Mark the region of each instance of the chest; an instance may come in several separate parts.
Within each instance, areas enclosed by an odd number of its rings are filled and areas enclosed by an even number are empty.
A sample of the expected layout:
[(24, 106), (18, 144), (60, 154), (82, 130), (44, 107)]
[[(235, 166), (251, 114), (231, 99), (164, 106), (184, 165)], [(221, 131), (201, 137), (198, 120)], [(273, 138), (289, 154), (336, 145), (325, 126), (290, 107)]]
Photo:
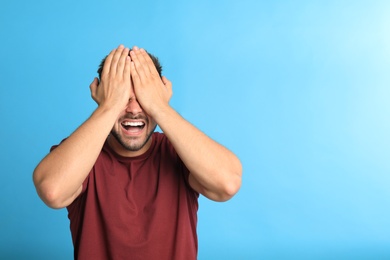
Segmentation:
[(179, 165), (166, 158), (155, 158), (155, 159), (127, 162), (122, 162), (115, 160), (104, 160), (97, 162), (89, 177), (87, 193), (100, 207), (110, 215), (114, 212), (120, 215), (133, 216), (139, 216), (143, 214), (152, 214), (157, 211), (161, 215), (174, 205), (178, 203), (178, 199), (186, 195), (185, 173)]

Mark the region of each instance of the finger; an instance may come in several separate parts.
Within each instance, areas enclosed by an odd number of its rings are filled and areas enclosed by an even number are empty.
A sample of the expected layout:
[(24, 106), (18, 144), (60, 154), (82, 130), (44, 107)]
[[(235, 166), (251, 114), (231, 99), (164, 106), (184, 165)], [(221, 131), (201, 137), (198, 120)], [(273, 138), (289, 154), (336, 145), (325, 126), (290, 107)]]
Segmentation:
[(145, 74), (145, 76), (149, 76), (151, 72), (147, 59), (148, 57), (149, 59), (148, 55), (144, 49), (140, 48), (138, 52), (136, 52), (137, 55), (139, 60), (143, 67)]
[(133, 82), (134, 87), (135, 86), (137, 86), (141, 83), (139, 75), (135, 67), (135, 65), (134, 61), (131, 61), (130, 64), (130, 70), (131, 78)]
[(170, 81), (164, 76), (161, 77), (163, 83), (167, 89), (170, 95), (172, 95), (172, 85), (171, 81)]
[(93, 99), (94, 100), (97, 102), (96, 97), (97, 90), (99, 82), (99, 80), (95, 77), (91, 84), (90, 85), (91, 96)]
[(154, 75), (159, 77), (159, 74), (153, 61), (149, 54), (148, 54), (146, 50), (141, 48), (140, 51), (144, 61), (144, 63), (147, 67), (150, 73)]
[(114, 54), (115, 54), (116, 49), (113, 49), (107, 57), (104, 63), (104, 64), (101, 76), (102, 78), (108, 75), (110, 71), (112, 59)]
[(120, 55), (117, 66), (117, 70), (116, 72), (119, 76), (123, 76), (124, 72), (125, 64), (126, 63), (126, 59), (128, 56), (129, 49), (128, 48), (124, 48), (122, 51), (122, 53)]
[[(137, 74), (137, 76), (140, 82), (146, 77), (145, 72), (145, 70), (141, 60), (140, 59), (140, 53), (138, 49), (134, 48), (133, 49), (130, 53), (134, 68)], [(132, 72), (133, 74), (133, 69)]]
[(172, 88), (172, 84), (171, 81), (170, 81), (164, 76), (161, 77), (162, 81), (167, 88)]
[(92, 82), (91, 81), (90, 88), (92, 92), (96, 92), (96, 91), (99, 81), (97, 78), (96, 76)]
[(114, 75), (116, 74), (117, 70), (118, 62), (123, 51), (124, 46), (123, 45), (119, 45), (114, 54), (111, 63), (110, 70), (110, 74), (115, 73)]
[(145, 68), (146, 69), (148, 69), (147, 62), (145, 58), (145, 50), (141, 48), (136, 52), (136, 53), (138, 57), (138, 58), (141, 63)]
[(130, 80), (131, 74), (131, 67), (130, 69), (131, 63), (130, 65), (131, 61), (130, 58), (127, 54), (125, 58), (125, 63), (123, 71), (123, 79), (126, 80)]

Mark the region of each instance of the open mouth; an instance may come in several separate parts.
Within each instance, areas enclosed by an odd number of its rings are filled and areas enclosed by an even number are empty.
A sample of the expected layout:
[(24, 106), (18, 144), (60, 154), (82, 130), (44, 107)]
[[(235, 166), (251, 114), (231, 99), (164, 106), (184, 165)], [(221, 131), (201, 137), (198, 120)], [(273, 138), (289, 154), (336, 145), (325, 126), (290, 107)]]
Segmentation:
[(128, 132), (131, 133), (137, 133), (141, 131), (142, 131), (145, 126), (145, 123), (141, 121), (124, 121), (121, 123), (122, 127)]

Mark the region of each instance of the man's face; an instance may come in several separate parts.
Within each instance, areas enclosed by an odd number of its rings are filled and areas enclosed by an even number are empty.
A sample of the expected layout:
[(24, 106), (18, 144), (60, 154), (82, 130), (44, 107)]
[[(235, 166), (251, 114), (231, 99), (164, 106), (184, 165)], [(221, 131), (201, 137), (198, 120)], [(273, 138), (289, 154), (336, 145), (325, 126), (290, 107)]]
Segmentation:
[[(140, 155), (146, 152), (150, 146), (151, 142), (151, 137), (157, 125), (155, 121), (143, 111), (141, 107), (135, 98), (131, 98), (126, 108), (119, 116), (111, 132), (111, 136), (109, 138), (109, 143), (114, 150), (121, 155), (126, 156), (135, 156)], [(112, 135), (115, 138), (111, 138)]]

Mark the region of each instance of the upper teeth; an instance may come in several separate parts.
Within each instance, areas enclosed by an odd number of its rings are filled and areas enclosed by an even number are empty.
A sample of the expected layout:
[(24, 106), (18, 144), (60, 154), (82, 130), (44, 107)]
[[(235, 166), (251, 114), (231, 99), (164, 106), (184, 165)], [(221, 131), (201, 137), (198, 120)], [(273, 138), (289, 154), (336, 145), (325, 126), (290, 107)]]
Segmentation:
[(126, 126), (141, 126), (145, 123), (141, 122), (132, 122), (126, 121), (128, 122), (124, 122), (123, 125)]

